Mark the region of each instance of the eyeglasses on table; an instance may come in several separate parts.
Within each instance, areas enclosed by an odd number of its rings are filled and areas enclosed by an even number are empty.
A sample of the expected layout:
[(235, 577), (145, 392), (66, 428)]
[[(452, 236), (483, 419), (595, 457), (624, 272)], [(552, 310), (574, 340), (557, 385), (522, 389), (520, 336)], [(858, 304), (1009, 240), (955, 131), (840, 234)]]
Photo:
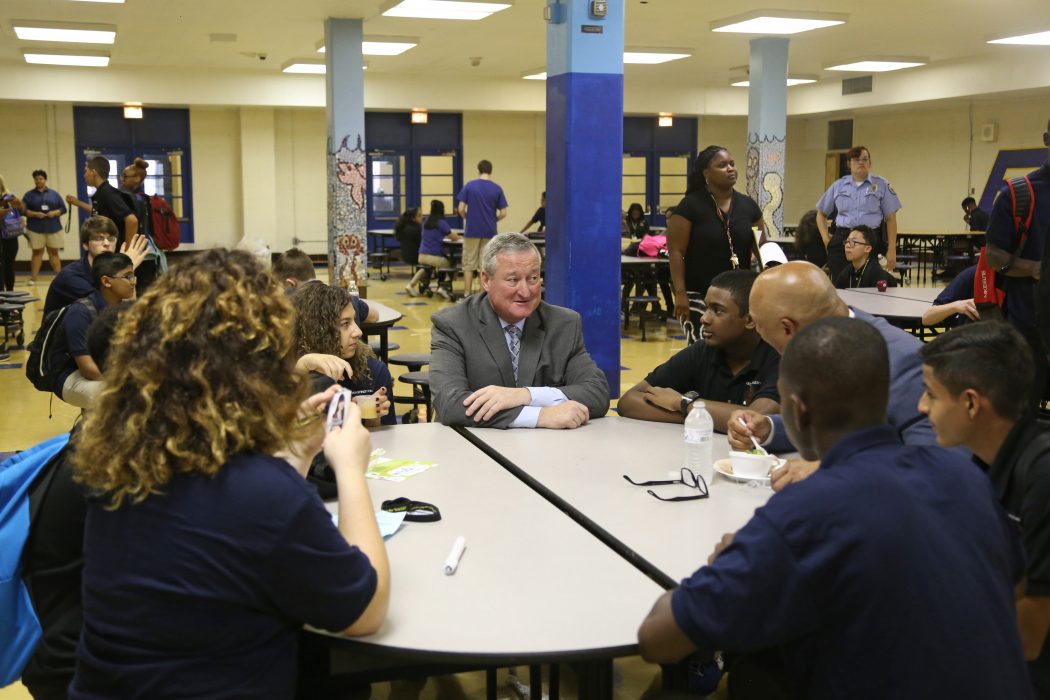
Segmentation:
[(636, 486), (654, 486), (682, 484), (698, 490), (698, 495), (667, 497), (660, 496), (652, 490), (648, 488), (647, 493), (661, 501), (673, 502), (697, 500), (709, 497), (708, 487), (703, 477), (696, 474), (688, 468), (682, 468), (679, 479), (637, 482), (627, 475), (623, 475), (623, 479)]

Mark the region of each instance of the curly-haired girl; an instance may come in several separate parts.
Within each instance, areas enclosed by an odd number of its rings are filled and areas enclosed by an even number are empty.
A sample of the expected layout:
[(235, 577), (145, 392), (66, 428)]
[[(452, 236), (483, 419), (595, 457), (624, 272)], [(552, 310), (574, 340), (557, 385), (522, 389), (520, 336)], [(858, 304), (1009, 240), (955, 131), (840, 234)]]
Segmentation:
[[(304, 623), (352, 634), (374, 633), (384, 619), (389, 599), (389, 566), (372, 510), (364, 474), (371, 444), (356, 406), (347, 407), (347, 423), (325, 435), (318, 420), (335, 390), (304, 398), (307, 384), (293, 366), (291, 335), (292, 310), (274, 278), (248, 253), (210, 250), (164, 275), (121, 319), (109, 350), (106, 379), (95, 408), (86, 420), (75, 457), (76, 478), (93, 491), (84, 533), (84, 625), (71, 697), (159, 696), (172, 693), (173, 684), (186, 696), (217, 697), (235, 689), (246, 697), (292, 697), (296, 689), (296, 634)], [(302, 475), (322, 444), (339, 484), (339, 529)]]
[(299, 287), (291, 297), (295, 312), (293, 332), (293, 347), (299, 369), (313, 372), (315, 377), (314, 387), (319, 390), (329, 385), (322, 377), (328, 377), (351, 391), (354, 397), (374, 397), (377, 417), (363, 420), (366, 426), (375, 427), (381, 424), (396, 425), (396, 417), (391, 410), (390, 398), (393, 394), (393, 379), (385, 363), (375, 356), (368, 344), (360, 342), (362, 332), (358, 324), (352, 296), (347, 290), (319, 283)]

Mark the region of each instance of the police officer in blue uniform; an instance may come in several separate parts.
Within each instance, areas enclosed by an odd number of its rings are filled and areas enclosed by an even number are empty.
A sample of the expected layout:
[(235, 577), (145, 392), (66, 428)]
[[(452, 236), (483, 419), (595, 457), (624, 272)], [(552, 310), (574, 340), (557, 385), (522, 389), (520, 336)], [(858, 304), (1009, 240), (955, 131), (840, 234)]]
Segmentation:
[[(886, 221), (886, 251), (878, 250), (887, 256), (887, 269), (893, 271), (895, 264), (897, 231), (896, 212), (903, 206), (888, 181), (879, 176), (870, 174), (871, 160), (867, 147), (857, 146), (847, 152), (850, 174), (834, 182), (817, 203), (817, 225), (828, 252), (828, 266), (833, 280), (847, 265), (844, 249), (844, 242), (853, 226), (864, 225), (876, 230)], [(829, 217), (835, 211), (834, 228), (829, 229)]]

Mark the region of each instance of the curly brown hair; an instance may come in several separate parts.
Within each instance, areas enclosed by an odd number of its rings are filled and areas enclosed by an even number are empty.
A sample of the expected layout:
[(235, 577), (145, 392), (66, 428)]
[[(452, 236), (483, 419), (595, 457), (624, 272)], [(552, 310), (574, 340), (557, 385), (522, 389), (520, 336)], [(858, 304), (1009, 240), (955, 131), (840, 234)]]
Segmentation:
[[(296, 358), (311, 353), (327, 354), (342, 357), (339, 329), (339, 318), (345, 307), (351, 303), (352, 295), (345, 289), (315, 282), (298, 287), (292, 295), (292, 302), (295, 312), (293, 328), (293, 345)], [(368, 344), (358, 343), (354, 356), (348, 359), (355, 379), (371, 380), (371, 375), (368, 366), (368, 360), (373, 354)], [(354, 319), (359, 325), (361, 319)]]
[(99, 494), (109, 494), (111, 508), (118, 508), (127, 497), (135, 504), (162, 490), (176, 472), (215, 475), (234, 455), (245, 452), (275, 453), (303, 436), (295, 418), (309, 385), (295, 370), (291, 347), (292, 309), (275, 280), (250, 253), (217, 249), (201, 253), (162, 276), (123, 316), (112, 339), (103, 388), (93, 410), (88, 413), (74, 461), (77, 480)]

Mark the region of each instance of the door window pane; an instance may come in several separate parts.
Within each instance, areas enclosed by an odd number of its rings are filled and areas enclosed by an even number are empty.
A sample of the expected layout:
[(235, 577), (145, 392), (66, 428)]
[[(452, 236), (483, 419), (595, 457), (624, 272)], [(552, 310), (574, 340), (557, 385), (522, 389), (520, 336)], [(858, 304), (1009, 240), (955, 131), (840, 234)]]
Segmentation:
[(643, 156), (637, 156), (623, 155), (622, 193), (622, 209), (625, 213), (630, 205), (636, 202), (642, 205), (643, 209), (647, 208), (648, 199), (647, 194), (647, 158)]

